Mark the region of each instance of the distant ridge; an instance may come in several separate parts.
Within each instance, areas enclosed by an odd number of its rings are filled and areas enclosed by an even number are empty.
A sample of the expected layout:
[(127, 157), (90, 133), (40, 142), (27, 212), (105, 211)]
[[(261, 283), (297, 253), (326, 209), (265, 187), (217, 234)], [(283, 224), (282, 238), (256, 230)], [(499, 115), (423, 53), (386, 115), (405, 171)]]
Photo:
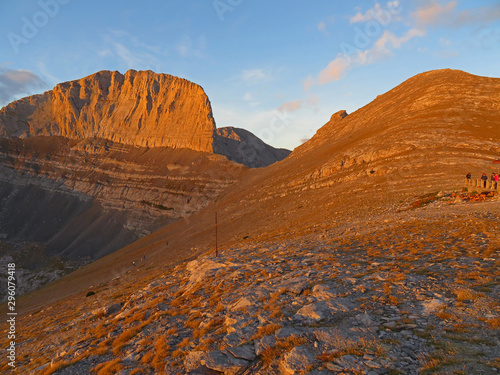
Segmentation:
[(249, 167), (265, 167), (287, 157), (292, 152), (286, 149), (277, 149), (268, 145), (250, 132), (244, 129), (232, 127), (217, 128), (216, 145), (215, 151), (220, 154), (225, 156), (230, 160), (243, 164)]

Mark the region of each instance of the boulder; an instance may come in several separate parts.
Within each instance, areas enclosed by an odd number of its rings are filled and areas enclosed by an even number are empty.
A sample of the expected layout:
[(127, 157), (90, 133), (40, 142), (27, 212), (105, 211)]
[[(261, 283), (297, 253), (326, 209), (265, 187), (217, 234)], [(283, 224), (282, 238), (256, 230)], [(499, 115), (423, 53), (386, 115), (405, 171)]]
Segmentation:
[(323, 320), (339, 320), (349, 312), (349, 304), (345, 301), (339, 299), (335, 301), (322, 301), (306, 305), (299, 309), (295, 315), (296, 318), (307, 321), (311, 322), (316, 323)]
[(232, 354), (218, 350), (206, 353), (205, 359), (201, 361), (201, 364), (212, 370), (223, 372), (225, 374), (235, 374), (244, 367), (248, 365), (248, 361), (240, 358), (235, 358)]
[(244, 309), (248, 307), (253, 306), (253, 302), (247, 298), (246, 297), (242, 297), (239, 299), (230, 307), (231, 312), (232, 311), (236, 311)]
[(235, 358), (240, 358), (249, 361), (253, 361), (256, 357), (255, 348), (249, 345), (243, 345), (245, 346), (234, 347), (228, 348), (227, 351), (232, 354)]
[(427, 315), (439, 310), (440, 309), (445, 306), (445, 303), (439, 299), (436, 298), (421, 302), (424, 310), (424, 314), (428, 314)]
[(259, 340), (258, 339), (255, 343), (255, 351), (257, 355), (260, 355), (265, 350), (275, 346), (276, 344), (276, 337), (273, 335), (268, 335)]
[(311, 368), (314, 363), (316, 357), (316, 353), (306, 346), (299, 346), (294, 348), (289, 352), (284, 355), (280, 363), (280, 369), (282, 374), (287, 375), (301, 374), (305, 372)]
[(97, 316), (103, 317), (107, 317), (118, 312), (122, 309), (123, 305), (123, 303), (117, 303), (101, 308), (97, 309), (92, 312), (92, 315)]
[(336, 297), (337, 293), (334, 291), (330, 290), (327, 286), (320, 284), (313, 286), (312, 293), (313, 297), (321, 301), (330, 300)]

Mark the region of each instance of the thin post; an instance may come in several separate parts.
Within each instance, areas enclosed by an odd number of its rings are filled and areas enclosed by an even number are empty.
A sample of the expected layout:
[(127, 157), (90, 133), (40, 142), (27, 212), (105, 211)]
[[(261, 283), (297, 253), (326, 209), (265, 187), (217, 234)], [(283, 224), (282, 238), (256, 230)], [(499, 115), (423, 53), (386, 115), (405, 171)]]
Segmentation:
[(218, 236), (217, 219), (217, 212), (215, 212), (215, 256), (218, 257)]

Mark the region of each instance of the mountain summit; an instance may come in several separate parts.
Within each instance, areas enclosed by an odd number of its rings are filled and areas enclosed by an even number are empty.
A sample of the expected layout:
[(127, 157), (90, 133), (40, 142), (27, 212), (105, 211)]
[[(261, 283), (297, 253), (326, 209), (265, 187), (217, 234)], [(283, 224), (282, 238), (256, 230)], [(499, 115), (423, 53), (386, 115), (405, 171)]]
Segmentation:
[(203, 89), (198, 85), (189, 81), (166, 74), (157, 74), (150, 71), (138, 71), (130, 70), (123, 75), (116, 71), (101, 71), (81, 79), (59, 84), (53, 89), (40, 95), (30, 96), (12, 103), (0, 111), (0, 137), (61, 136), (73, 139), (96, 137), (124, 144), (142, 147), (156, 147), (185, 148), (212, 153), (215, 134), (215, 124), (210, 103)]

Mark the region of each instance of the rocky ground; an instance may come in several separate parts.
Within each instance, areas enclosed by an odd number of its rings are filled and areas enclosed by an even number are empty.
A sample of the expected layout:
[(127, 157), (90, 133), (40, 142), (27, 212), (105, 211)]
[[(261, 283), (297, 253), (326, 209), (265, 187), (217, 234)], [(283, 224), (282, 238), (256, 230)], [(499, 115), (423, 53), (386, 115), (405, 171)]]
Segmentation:
[(18, 368), (22, 373), (51, 374), (156, 374), (371, 374), (497, 374), (500, 370), (500, 277), (499, 270), (500, 234), (500, 202), (496, 199), (480, 203), (472, 203), (441, 194), (419, 203), (409, 202), (399, 207), (397, 212), (346, 223), (337, 223), (306, 236), (285, 240), (278, 238), (254, 243), (251, 238), (243, 239), (240, 245), (221, 249), (217, 258), (210, 252), (189, 261), (159, 268), (144, 259), (109, 283), (94, 286), (84, 293), (21, 317), (18, 344)]

